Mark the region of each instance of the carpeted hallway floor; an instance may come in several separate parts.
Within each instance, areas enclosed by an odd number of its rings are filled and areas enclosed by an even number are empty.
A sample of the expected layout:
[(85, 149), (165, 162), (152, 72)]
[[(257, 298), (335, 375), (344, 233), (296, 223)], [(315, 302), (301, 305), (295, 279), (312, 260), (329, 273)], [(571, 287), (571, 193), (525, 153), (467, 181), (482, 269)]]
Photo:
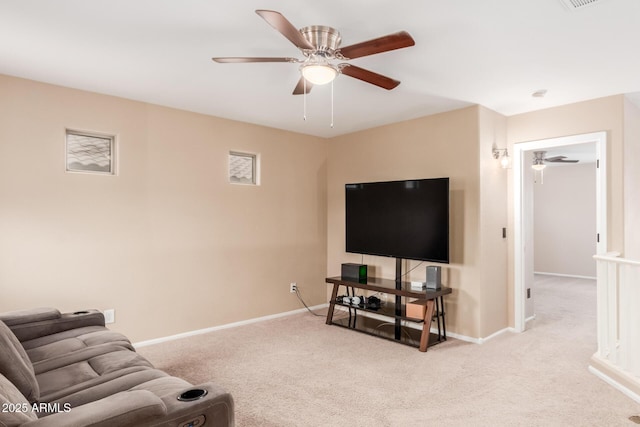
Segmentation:
[(640, 406), (587, 371), (589, 360), (596, 348), (595, 281), (538, 276), (536, 280), (536, 317), (529, 330), (522, 334), (505, 333), (481, 345), (451, 339), (422, 353), (413, 348), (325, 324), (324, 319), (306, 313), (141, 348), (140, 352), (161, 369), (195, 383), (213, 380), (232, 392), (236, 405), (236, 422), (239, 427), (260, 426), (626, 426), (636, 426), (628, 417), (640, 414)]

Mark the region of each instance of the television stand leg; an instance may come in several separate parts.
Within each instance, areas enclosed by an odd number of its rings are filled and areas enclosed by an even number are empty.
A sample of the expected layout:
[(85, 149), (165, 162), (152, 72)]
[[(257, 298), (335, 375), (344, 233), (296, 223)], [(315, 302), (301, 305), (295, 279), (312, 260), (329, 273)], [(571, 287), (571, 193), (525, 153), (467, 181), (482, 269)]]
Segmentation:
[(426, 305), (424, 321), (419, 348), (419, 351), (426, 352), (429, 344), (430, 334), (430, 326), (434, 312), (434, 301), (435, 300), (431, 299), (427, 301)]
[(338, 284), (334, 284), (330, 301), (329, 308), (327, 313), (326, 324), (331, 326), (333, 317), (336, 299), (337, 299), (337, 295), (339, 286)]
[[(401, 338), (401, 320), (397, 317), (402, 316), (402, 310), (401, 306), (402, 302), (401, 300), (401, 296), (397, 295), (395, 297), (395, 315), (396, 313), (394, 336), (395, 340), (399, 341)], [(395, 275), (396, 289), (401, 291), (402, 285), (402, 258), (396, 258), (396, 270)]]

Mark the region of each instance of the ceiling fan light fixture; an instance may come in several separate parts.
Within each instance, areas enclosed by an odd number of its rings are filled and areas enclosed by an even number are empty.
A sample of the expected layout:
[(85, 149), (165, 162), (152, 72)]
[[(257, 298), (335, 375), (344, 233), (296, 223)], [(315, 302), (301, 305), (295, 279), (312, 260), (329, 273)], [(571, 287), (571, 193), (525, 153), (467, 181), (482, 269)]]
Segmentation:
[(546, 167), (545, 161), (545, 157), (546, 151), (534, 151), (533, 155), (533, 160), (532, 169), (536, 170), (537, 171), (541, 171), (545, 169)]
[(323, 85), (329, 83), (334, 80), (338, 73), (338, 71), (335, 67), (330, 64), (325, 64), (309, 63), (301, 66), (301, 71), (302, 75), (306, 80), (315, 85)]
[(329, 83), (334, 80), (338, 73), (336, 68), (329, 64), (310, 64), (301, 66), (301, 71), (304, 78), (308, 81), (315, 85), (323, 85)]

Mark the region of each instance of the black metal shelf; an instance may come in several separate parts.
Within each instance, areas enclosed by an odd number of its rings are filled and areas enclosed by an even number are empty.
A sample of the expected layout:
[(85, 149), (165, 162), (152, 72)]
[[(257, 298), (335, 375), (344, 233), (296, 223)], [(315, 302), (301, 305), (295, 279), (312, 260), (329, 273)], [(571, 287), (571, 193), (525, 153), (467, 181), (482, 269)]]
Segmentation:
[[(352, 325), (353, 320), (348, 317), (333, 319), (332, 324), (338, 326), (369, 335), (375, 336), (386, 340), (396, 342), (418, 348), (420, 343), (421, 335), (421, 331), (413, 328), (404, 326), (399, 340), (395, 338), (395, 323), (392, 321), (386, 322), (382, 320), (364, 316), (359, 316), (355, 321), (355, 326)], [(436, 334), (430, 332), (430, 345), (436, 345), (444, 340)]]
[[(338, 301), (334, 301), (335, 305), (339, 307), (344, 307), (350, 309), (372, 313), (394, 318), (396, 319), (418, 323), (423, 323), (423, 319), (419, 319), (415, 318), (407, 317), (403, 315), (396, 315), (396, 305), (393, 303), (387, 302), (382, 306), (378, 309), (369, 308), (362, 305), (358, 305), (346, 304)], [(401, 313), (406, 313), (406, 308), (405, 304), (401, 304)]]

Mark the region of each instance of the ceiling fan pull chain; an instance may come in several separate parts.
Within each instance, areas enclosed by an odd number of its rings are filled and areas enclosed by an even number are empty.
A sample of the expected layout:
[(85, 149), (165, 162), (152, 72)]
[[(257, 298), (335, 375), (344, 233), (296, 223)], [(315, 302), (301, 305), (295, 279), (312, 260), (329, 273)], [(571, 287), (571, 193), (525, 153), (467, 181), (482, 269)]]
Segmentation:
[(306, 87), (306, 79), (303, 78), (303, 119), (305, 122), (307, 118), (306, 115), (306, 96), (307, 92)]
[(331, 83), (331, 122), (330, 127), (333, 128), (334, 126), (334, 80), (332, 80)]

